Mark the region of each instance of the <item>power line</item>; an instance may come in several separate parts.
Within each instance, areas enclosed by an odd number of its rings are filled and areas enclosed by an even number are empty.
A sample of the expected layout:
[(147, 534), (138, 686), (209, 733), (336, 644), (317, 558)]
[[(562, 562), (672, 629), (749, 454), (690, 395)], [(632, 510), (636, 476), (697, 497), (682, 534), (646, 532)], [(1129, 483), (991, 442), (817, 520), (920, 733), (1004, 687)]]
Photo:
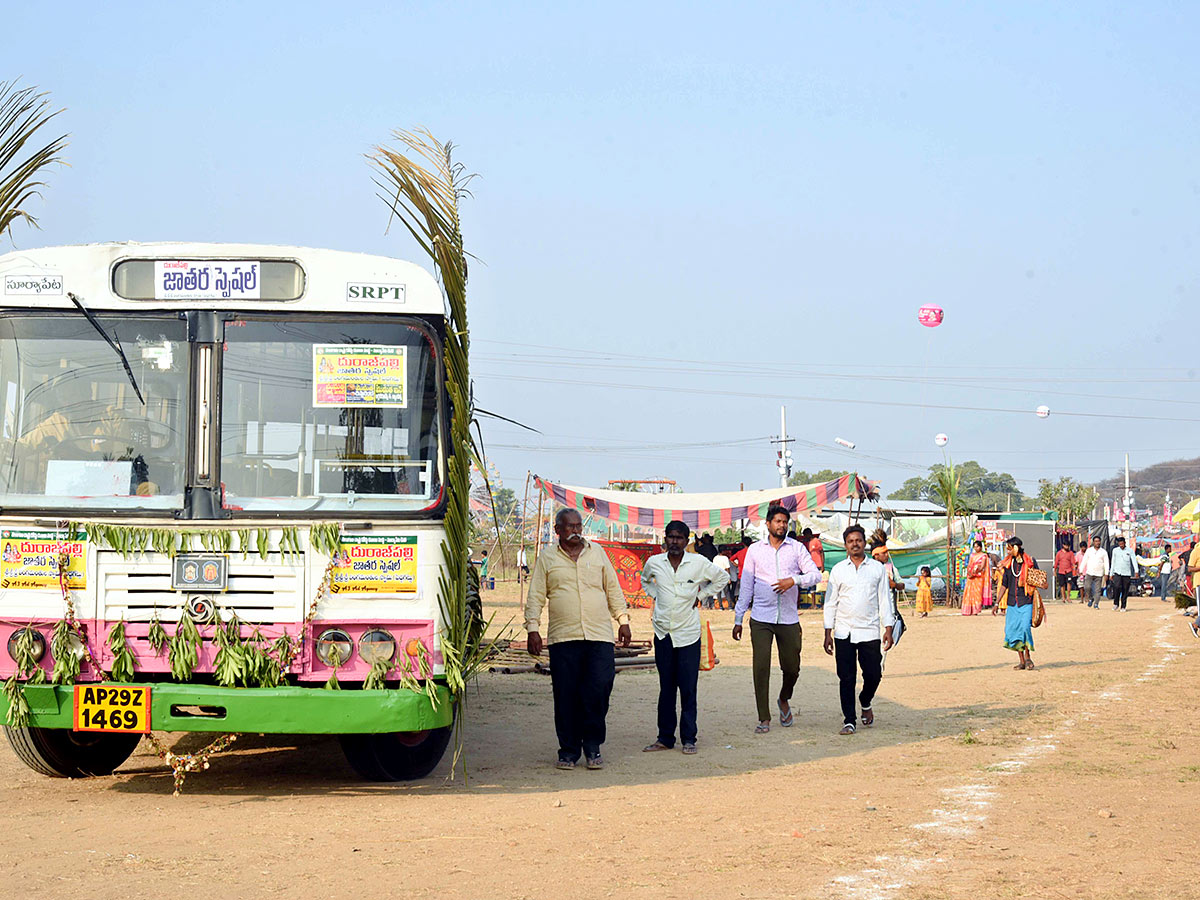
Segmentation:
[[(750, 399), (797, 400), (794, 395), (749, 392), (714, 389), (691, 388), (668, 385), (635, 385), (612, 382), (589, 381), (491, 373), (478, 373), (477, 377), (529, 383), (562, 384), (620, 390), (645, 391), (734, 397)], [(1030, 415), (1030, 409), (954, 405), (935, 403), (917, 403), (889, 400), (875, 400), (822, 396), (810, 396), (803, 399), (810, 403), (830, 403), (908, 408)], [(1091, 413), (1059, 410), (1054, 415), (1083, 418), (1096, 418), (1112, 420), (1196, 423), (1200, 420), (1173, 416), (1154, 416), (1111, 413)]]

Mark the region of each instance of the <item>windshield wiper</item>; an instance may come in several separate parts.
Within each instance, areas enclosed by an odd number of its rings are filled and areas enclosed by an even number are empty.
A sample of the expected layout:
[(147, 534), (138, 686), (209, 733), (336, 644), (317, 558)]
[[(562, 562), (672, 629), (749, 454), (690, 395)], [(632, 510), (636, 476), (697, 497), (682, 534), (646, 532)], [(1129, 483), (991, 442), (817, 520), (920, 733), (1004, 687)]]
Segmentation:
[(74, 293), (68, 292), (67, 296), (99, 334), (103, 337), (105, 341), (118, 355), (131, 384), (139, 400), (145, 406), (146, 404), (126, 355), (115, 332), (111, 338), (98, 320), (82, 303)]

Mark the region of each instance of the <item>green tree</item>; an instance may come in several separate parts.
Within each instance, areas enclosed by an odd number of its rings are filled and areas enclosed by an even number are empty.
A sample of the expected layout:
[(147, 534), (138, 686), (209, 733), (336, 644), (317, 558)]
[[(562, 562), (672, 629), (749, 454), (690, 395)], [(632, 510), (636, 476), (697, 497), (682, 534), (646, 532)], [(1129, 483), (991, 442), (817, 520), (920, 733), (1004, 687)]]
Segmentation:
[[(990, 471), (972, 459), (953, 467), (958, 480), (958, 495), (962, 502), (975, 510), (1006, 509), (1010, 502), (1015, 507), (1020, 507), (1024, 499), (1011, 474)], [(889, 499), (904, 500), (927, 500), (938, 502), (938, 480), (944, 465), (940, 463), (930, 467), (928, 476), (919, 476), (908, 479), (895, 491), (889, 495)]]
[(836, 471), (831, 469), (824, 469), (817, 472), (811, 473), (800, 470), (795, 471), (788, 479), (788, 486), (798, 486), (817, 483), (824, 483), (838, 478), (848, 473), (844, 470), (840, 471)]
[(961, 467), (957, 469), (948, 457), (946, 464), (937, 466), (932, 476), (934, 495), (947, 512), (946, 583), (948, 605), (956, 605), (955, 591), (957, 580), (954, 564), (953, 542), (956, 517), (971, 511), (966, 500), (962, 496), (961, 482), (962, 478)]
[(1084, 485), (1072, 478), (1063, 476), (1055, 481), (1040, 479), (1036, 502), (1042, 510), (1057, 510), (1061, 523), (1070, 524), (1090, 516), (1098, 500), (1099, 495), (1095, 487)]
[(66, 135), (57, 137), (39, 148), (31, 149), (26, 146), (35, 136), (59, 112), (50, 110), (47, 95), (32, 87), (19, 89), (11, 82), (0, 82), (0, 235), (9, 234), (13, 224), (19, 219), (36, 228), (37, 222), (25, 205), (34, 197), (40, 196), (40, 189), (46, 183), (41, 180), (49, 166), (63, 162), (59, 155), (66, 145)]
[(916, 500), (927, 499), (931, 490), (930, 479), (922, 476), (918, 476), (908, 479), (902, 483), (901, 487), (889, 495), (889, 499), (904, 500)]
[(493, 493), (493, 498), (496, 514), (499, 518), (500, 524), (508, 523), (510, 517), (518, 505), (517, 497), (511, 488), (501, 487)]

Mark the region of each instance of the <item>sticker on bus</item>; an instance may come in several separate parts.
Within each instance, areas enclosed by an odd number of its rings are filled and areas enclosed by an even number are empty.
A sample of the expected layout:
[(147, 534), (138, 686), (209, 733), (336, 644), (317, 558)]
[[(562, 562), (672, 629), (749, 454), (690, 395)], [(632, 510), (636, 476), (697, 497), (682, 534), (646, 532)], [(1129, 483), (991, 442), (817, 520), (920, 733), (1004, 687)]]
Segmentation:
[(313, 407), (380, 407), (403, 408), (407, 406), (407, 346), (313, 344)]
[(415, 593), (417, 589), (417, 561), (418, 537), (414, 535), (405, 536), (387, 535), (342, 535), (340, 552), (331, 573), (330, 593)]
[(87, 585), (86, 572), (87, 534), (81, 531), (70, 537), (39, 531), (5, 529), (0, 532), (0, 589), (59, 589), (59, 556), (65, 554), (68, 560), (64, 570), (64, 579), (69, 589), (85, 589)]

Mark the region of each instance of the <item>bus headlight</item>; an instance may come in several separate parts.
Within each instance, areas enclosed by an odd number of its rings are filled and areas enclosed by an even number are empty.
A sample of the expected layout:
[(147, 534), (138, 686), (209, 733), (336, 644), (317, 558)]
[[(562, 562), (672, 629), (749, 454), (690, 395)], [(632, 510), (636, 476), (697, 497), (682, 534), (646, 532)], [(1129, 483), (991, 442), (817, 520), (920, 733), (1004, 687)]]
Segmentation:
[(22, 627), (13, 632), (9, 637), (7, 643), (7, 651), (11, 659), (15, 662), (21, 663), (19, 648), (22, 642), (26, 642), (26, 648), (29, 658), (34, 662), (40, 662), (46, 652), (46, 643), (43, 635), (38, 631), (30, 627)]
[(340, 666), (349, 661), (353, 651), (353, 641), (345, 631), (335, 628), (331, 628), (322, 632), (317, 638), (315, 645), (315, 652), (320, 661), (327, 666)]
[(396, 648), (396, 642), (392, 635), (386, 631), (379, 629), (373, 629), (364, 633), (359, 640), (359, 654), (362, 660), (368, 664), (373, 665), (378, 662), (391, 661), (395, 654)]

